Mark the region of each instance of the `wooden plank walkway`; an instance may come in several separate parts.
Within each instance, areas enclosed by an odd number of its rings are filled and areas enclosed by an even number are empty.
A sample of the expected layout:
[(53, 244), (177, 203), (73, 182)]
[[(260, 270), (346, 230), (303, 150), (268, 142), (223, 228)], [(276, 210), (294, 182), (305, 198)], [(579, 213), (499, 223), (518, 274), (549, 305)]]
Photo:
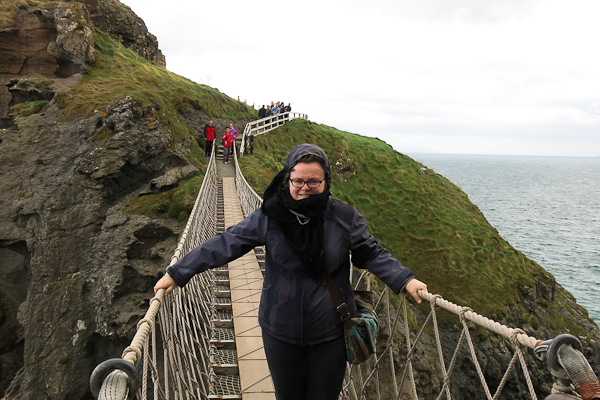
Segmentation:
[[(253, 250), (244, 256), (228, 264), (230, 282), (231, 298), (239, 372), (241, 384), (241, 394), (243, 400), (276, 400), (272, 381), (266, 360), (260, 327), (258, 323), (258, 312), (263, 280), (262, 273), (254, 252)], [(234, 178), (222, 177), (225, 225), (226, 228), (236, 224), (244, 218), (238, 199)]]

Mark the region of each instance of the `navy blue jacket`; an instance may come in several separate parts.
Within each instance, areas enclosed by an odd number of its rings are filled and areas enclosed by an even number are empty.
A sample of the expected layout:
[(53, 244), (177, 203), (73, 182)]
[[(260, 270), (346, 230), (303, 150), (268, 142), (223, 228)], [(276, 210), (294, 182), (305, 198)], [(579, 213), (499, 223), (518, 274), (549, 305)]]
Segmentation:
[[(258, 245), (266, 245), (265, 276), (259, 310), (259, 322), (262, 328), (272, 336), (295, 345), (311, 345), (328, 341), (343, 336), (343, 326), (327, 287), (299, 271), (300, 262), (293, 249), (287, 242), (277, 221), (266, 216), (258, 209), (240, 223), (209, 239), (190, 252), (167, 271), (181, 288), (196, 274), (223, 265), (243, 255)], [(357, 267), (370, 270), (395, 292), (399, 293), (415, 276), (367, 233), (367, 223), (364, 217), (353, 207), (335, 198), (330, 198), (324, 221), (324, 242), (325, 266), (346, 301), (351, 315), (356, 317), (356, 307), (349, 278), (350, 270), (350, 252), (352, 252), (352, 261)]]

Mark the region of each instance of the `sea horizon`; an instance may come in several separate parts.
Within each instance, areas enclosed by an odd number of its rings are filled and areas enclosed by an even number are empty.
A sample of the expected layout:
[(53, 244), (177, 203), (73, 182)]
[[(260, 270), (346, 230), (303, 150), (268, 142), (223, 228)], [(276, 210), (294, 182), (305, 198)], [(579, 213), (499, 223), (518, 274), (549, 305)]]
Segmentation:
[(438, 155), (461, 156), (479, 156), (502, 157), (525, 157), (548, 158), (574, 158), (581, 159), (579, 158), (588, 159), (600, 159), (600, 155), (598, 156), (569, 156), (547, 155), (525, 155), (503, 154), (488, 154), (466, 153), (453, 153), (431, 152), (416, 152), (411, 151), (407, 152), (400, 152), (407, 155), (415, 154), (418, 155), (422, 154), (427, 155)]
[(515, 248), (540, 265), (555, 277), (558, 283), (574, 295), (578, 303), (588, 310), (590, 317), (600, 322), (600, 235), (600, 157), (541, 156), (433, 153), (407, 153), (410, 157), (459, 186), (480, 210), (491, 225)]

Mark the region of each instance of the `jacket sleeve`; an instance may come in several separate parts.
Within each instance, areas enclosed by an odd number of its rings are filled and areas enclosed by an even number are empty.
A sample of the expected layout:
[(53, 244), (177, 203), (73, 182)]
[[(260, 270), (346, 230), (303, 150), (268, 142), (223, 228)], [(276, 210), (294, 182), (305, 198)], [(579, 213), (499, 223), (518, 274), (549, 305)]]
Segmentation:
[(355, 208), (350, 226), (350, 239), (353, 264), (360, 268), (369, 270), (385, 283), (385, 284), (397, 294), (401, 292), (409, 281), (415, 278), (409, 269), (404, 266), (376, 241), (374, 237), (367, 232), (367, 221)]
[(247, 253), (255, 247), (265, 244), (268, 218), (262, 214), (262, 210), (258, 209), (244, 220), (207, 240), (188, 253), (168, 270), (167, 272), (175, 281), (180, 287), (185, 286), (194, 275), (212, 268), (216, 268), (236, 259)]

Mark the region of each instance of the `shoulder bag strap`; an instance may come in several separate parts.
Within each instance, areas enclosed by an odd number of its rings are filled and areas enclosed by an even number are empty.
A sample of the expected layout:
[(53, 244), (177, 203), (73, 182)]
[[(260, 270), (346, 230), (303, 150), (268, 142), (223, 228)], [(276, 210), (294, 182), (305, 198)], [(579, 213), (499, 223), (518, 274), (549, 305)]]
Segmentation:
[(350, 314), (349, 314), (346, 303), (343, 300), (340, 293), (332, 279), (328, 273), (324, 268), (322, 271), (322, 277), (331, 296), (333, 300), (337, 310), (340, 316), (341, 321), (343, 321), (345, 325), (352, 323)]

